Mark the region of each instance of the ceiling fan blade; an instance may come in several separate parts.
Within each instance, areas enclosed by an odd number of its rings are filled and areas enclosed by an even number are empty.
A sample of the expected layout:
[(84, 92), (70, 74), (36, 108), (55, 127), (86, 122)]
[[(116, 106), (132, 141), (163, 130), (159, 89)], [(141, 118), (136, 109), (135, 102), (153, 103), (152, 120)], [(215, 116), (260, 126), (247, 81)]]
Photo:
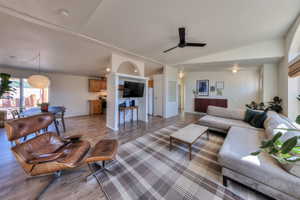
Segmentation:
[(181, 27), (178, 29), (179, 33), (180, 44), (185, 44), (185, 28), (183, 27)]
[(186, 43), (186, 46), (195, 47), (203, 47), (207, 45), (206, 43)]
[(179, 46), (174, 46), (176, 47), (173, 47), (162, 52), (166, 53), (178, 47)]

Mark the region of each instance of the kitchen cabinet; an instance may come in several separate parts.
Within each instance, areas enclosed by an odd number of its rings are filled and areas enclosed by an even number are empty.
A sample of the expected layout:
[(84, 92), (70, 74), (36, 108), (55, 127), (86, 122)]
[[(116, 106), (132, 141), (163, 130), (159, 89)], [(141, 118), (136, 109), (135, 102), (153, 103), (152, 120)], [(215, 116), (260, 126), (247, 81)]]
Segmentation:
[(106, 90), (107, 89), (107, 85), (106, 81), (107, 83), (106, 79), (89, 79), (89, 92), (99, 92), (103, 90)]
[(89, 114), (91, 115), (98, 114), (102, 114), (102, 101), (100, 100), (89, 100)]

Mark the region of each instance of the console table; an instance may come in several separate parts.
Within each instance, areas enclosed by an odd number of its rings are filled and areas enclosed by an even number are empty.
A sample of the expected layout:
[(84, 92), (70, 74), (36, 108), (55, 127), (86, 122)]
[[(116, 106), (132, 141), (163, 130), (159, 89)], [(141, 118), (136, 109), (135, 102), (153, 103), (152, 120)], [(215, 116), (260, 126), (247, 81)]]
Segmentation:
[(227, 99), (223, 98), (214, 98), (210, 97), (204, 98), (205, 97), (201, 98), (195, 98), (194, 101), (194, 111), (196, 112), (200, 112), (205, 113), (207, 112), (207, 108), (209, 105), (221, 107), (227, 108), (228, 104)]
[(126, 112), (127, 110), (131, 110), (132, 111), (132, 115), (131, 122), (133, 122), (133, 114), (135, 109), (137, 112), (137, 125), (138, 123), (138, 106), (131, 106), (127, 107), (119, 107), (119, 125), (120, 127), (121, 112), (123, 112), (124, 126), (125, 129), (126, 116)]

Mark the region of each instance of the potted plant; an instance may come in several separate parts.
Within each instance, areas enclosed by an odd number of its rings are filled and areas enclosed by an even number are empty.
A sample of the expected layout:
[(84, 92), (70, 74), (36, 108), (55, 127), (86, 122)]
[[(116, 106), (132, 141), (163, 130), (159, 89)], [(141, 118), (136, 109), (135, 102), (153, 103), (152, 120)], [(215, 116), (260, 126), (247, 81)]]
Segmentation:
[(250, 104), (246, 104), (246, 107), (253, 110), (265, 110), (265, 104), (263, 102), (259, 103), (257, 103), (254, 101), (253, 100)]
[[(299, 138), (300, 140), (300, 136), (295, 136), (290, 138), (283, 142), (281, 138), (283, 134), (282, 132), (278, 132), (278, 133), (274, 135), (271, 139), (267, 140), (261, 142), (260, 150), (257, 151), (250, 154), (256, 156), (262, 152), (266, 152), (267, 153), (277, 160), (282, 166), (282, 167), (290, 173), (296, 176), (300, 177), (300, 146), (298, 143)], [(291, 131), (295, 131), (299, 132), (300, 130), (296, 129), (286, 129), (280, 128), (280, 130)]]
[(268, 105), (267, 110), (271, 110), (277, 112), (277, 113), (281, 113), (283, 109), (281, 103), (282, 105), (282, 99), (280, 97), (276, 96), (272, 99), (274, 100), (270, 102), (268, 102), (269, 106)]
[(194, 95), (195, 99), (197, 96), (198, 95), (196, 90), (194, 88), (192, 91)]
[[(299, 114), (296, 118), (296, 120), (295, 120), (297, 124), (300, 124), (300, 116)], [(300, 101), (300, 95), (298, 95), (297, 98), (298, 101)]]
[(40, 106), (42, 112), (48, 112), (49, 107), (49, 103), (41, 103)]
[(4, 73), (0, 73), (0, 99), (7, 98), (11, 98), (11, 92), (12, 94), (15, 90), (11, 85), (12, 81), (10, 81), (11, 75), (9, 74)]
[[(9, 98), (11, 98), (11, 93), (12, 93), (16, 90), (11, 86), (11, 82), (10, 79), (11, 75), (9, 74), (4, 73), (0, 73), (0, 99)], [(6, 119), (7, 111), (5, 110), (0, 110), (0, 127), (2, 127), (4, 126), (4, 122)]]

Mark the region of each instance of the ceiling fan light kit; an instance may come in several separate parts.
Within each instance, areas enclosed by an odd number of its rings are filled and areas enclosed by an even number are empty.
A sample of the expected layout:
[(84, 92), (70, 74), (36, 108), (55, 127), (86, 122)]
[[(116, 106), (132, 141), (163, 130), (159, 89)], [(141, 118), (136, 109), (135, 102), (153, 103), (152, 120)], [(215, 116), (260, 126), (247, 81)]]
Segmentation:
[(179, 34), (179, 44), (171, 48), (164, 51), (164, 53), (166, 53), (178, 47), (178, 48), (191, 47), (203, 47), (207, 45), (206, 43), (192, 43), (186, 42), (185, 37), (186, 33), (185, 35), (185, 29), (184, 27), (180, 27), (178, 30)]
[(39, 52), (38, 59), (39, 59), (38, 74), (33, 75), (29, 76), (28, 81), (29, 85), (34, 88), (45, 89), (43, 88), (48, 88), (50, 84), (50, 81), (48, 77), (40, 74), (40, 54)]

